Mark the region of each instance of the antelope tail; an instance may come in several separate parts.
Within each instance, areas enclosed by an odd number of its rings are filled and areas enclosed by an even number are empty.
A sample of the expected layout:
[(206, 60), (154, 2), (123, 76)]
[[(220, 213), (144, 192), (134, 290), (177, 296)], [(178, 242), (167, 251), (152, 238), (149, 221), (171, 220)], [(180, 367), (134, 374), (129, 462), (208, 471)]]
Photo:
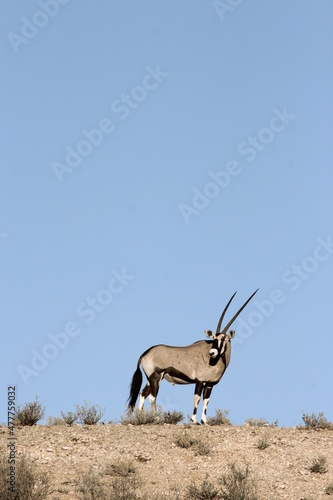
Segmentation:
[(141, 361), (141, 357), (138, 362), (137, 368), (133, 375), (131, 385), (130, 391), (130, 395), (128, 401), (128, 408), (133, 411), (139, 394), (142, 383), (142, 378), (143, 380), (142, 373), (140, 367)]

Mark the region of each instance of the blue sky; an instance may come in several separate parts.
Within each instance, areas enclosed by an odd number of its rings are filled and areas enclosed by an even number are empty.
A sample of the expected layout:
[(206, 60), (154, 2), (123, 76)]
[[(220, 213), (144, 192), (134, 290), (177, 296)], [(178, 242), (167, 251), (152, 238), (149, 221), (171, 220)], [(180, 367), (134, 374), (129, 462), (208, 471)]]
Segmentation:
[[(18, 404), (38, 398), (46, 408), (46, 416), (57, 416), (86, 401), (106, 407), (105, 420), (119, 420), (125, 409), (130, 381), (140, 354), (153, 344), (185, 345), (204, 338), (204, 329), (215, 329), (222, 310), (232, 294), (238, 292), (230, 308), (230, 318), (258, 286), (260, 290), (233, 325), (236, 331), (230, 365), (219, 385), (212, 392), (208, 416), (217, 408), (229, 409), (232, 422), (241, 424), (247, 417), (262, 417), (289, 427), (299, 423), (303, 412), (323, 411), (333, 421), (332, 384), (332, 275), (333, 265), (332, 194), (333, 71), (331, 66), (333, 5), (328, 1), (262, 1), (103, 2), (44, 0), (6, 3), (1, 15), (1, 132), (2, 142), (0, 247), (1, 261), (1, 421), (6, 421), (7, 385), (16, 384)], [(177, 409), (186, 415), (192, 412), (194, 386), (173, 386), (163, 381), (158, 399), (163, 409)]]

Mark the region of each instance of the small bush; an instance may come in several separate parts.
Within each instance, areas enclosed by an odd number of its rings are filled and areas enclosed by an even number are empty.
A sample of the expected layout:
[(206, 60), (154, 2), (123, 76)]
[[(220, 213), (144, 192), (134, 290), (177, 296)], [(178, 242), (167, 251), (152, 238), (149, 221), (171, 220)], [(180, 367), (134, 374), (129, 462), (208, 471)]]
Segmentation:
[(215, 411), (215, 415), (207, 418), (207, 424), (210, 425), (231, 425), (231, 423), (228, 417), (226, 416), (229, 414), (229, 410), (224, 410), (216, 409)]
[(317, 416), (314, 412), (310, 415), (306, 413), (303, 410), (302, 414), (302, 418), (304, 425), (300, 424), (298, 428), (305, 429), (322, 429), (333, 430), (333, 423), (328, 421), (327, 420), (323, 412), (319, 412)]
[(53, 417), (49, 416), (51, 417), (47, 417), (46, 421), (46, 425), (49, 426), (53, 426), (64, 425), (64, 421), (59, 417)]
[(100, 405), (89, 405), (85, 400), (82, 406), (76, 404), (76, 414), (81, 423), (88, 425), (93, 425), (97, 424), (104, 414), (106, 409), (101, 409)]
[(244, 422), (249, 425), (251, 427), (277, 427), (278, 425), (278, 420), (272, 423), (269, 423), (266, 419), (262, 418), (257, 419), (251, 418), (248, 419)]
[(325, 489), (325, 494), (328, 495), (333, 495), (333, 483), (330, 483)]
[(162, 424), (163, 422), (163, 413), (159, 407), (156, 411), (152, 409), (145, 409), (139, 410), (137, 407), (133, 412), (133, 413), (129, 410), (126, 414), (121, 416), (121, 425), (127, 425), (131, 424), (131, 425)]
[(175, 424), (175, 425), (184, 420), (184, 416), (182, 412), (172, 411), (174, 412), (166, 411), (168, 412), (163, 412), (163, 416), (162, 417), (163, 423), (168, 424)]
[(78, 497), (82, 500), (93, 500), (98, 499), (103, 500), (107, 498), (105, 489), (101, 482), (100, 476), (94, 473), (90, 467), (88, 472), (82, 475), (78, 481), (76, 487)]
[(117, 461), (111, 462), (106, 466), (105, 473), (109, 475), (115, 475), (123, 477), (126, 477), (136, 472), (136, 470), (135, 466), (132, 461), (118, 460)]
[(188, 488), (185, 497), (186, 499), (209, 500), (256, 500), (256, 486), (253, 480), (249, 476), (249, 470), (247, 464), (244, 470), (234, 464), (230, 464), (230, 471), (220, 477), (217, 486), (205, 479), (198, 488), (194, 482)]
[(44, 418), (45, 411), (45, 407), (42, 407), (40, 401), (39, 403), (38, 398), (36, 395), (36, 400), (33, 402), (25, 403), (25, 406), (19, 405), (16, 411), (16, 421), (23, 426), (32, 426), (36, 424), (40, 420)]
[(11, 495), (8, 490), (9, 485), (8, 480), (9, 466), (7, 460), (3, 459), (0, 462), (0, 498), (6, 500), (17, 498), (27, 500), (44, 500), (50, 492), (49, 476), (43, 472), (39, 472), (37, 468), (34, 464), (29, 463), (26, 457), (24, 456), (16, 460), (15, 468), (15, 492)]
[(65, 423), (70, 426), (72, 426), (78, 418), (78, 415), (79, 414), (70, 412), (66, 413), (66, 414), (61, 411), (62, 418)]
[(135, 500), (139, 499), (138, 492), (139, 483), (135, 475), (128, 477), (123, 477), (114, 479), (111, 486), (111, 495), (108, 496), (108, 498), (114, 500)]
[(223, 500), (257, 500), (256, 491), (256, 486), (254, 481), (250, 478), (250, 474), (249, 469), (247, 464), (244, 469), (240, 468), (237, 464), (232, 463), (229, 467), (230, 467), (230, 471), (221, 477), (220, 481), (221, 487), (221, 494), (220, 498)]
[(180, 433), (180, 432), (174, 435), (174, 443), (179, 447), (187, 449), (196, 444), (196, 440), (191, 437), (190, 434), (185, 431)]
[(184, 497), (189, 500), (214, 500), (221, 499), (220, 492), (218, 488), (206, 478), (198, 488), (194, 482), (190, 484)]
[(260, 438), (259, 439), (256, 446), (259, 450), (263, 450), (266, 449), (269, 445), (267, 436), (264, 436)]
[(327, 461), (326, 457), (322, 456), (317, 457), (319, 458), (314, 459), (310, 467), (309, 468), (310, 472), (315, 473), (323, 474), (326, 473), (328, 469), (327, 470), (326, 461)]
[(196, 446), (196, 455), (204, 456), (209, 454), (209, 453), (211, 449), (209, 445), (205, 442), (200, 440), (197, 440), (195, 444)]

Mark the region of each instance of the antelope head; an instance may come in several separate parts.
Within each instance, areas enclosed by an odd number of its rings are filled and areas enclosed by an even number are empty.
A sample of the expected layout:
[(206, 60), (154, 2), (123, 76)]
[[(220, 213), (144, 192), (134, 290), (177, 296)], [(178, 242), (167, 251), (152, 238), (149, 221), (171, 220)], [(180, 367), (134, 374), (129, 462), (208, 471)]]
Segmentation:
[(209, 353), (212, 360), (222, 355), (225, 351), (228, 343), (235, 335), (235, 331), (231, 330), (227, 333), (229, 328), (251, 299), (257, 293), (258, 288), (249, 298), (238, 311), (228, 323), (221, 332), (221, 326), (226, 312), (231, 302), (235, 296), (237, 292), (234, 293), (227, 304), (219, 320), (215, 334), (210, 330), (205, 330), (206, 337), (212, 339), (213, 343)]

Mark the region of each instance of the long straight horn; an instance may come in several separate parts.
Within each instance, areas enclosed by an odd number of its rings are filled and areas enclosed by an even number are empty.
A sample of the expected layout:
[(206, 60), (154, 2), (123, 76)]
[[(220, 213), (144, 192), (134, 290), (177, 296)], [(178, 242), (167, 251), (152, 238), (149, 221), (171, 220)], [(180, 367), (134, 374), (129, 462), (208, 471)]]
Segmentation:
[(233, 317), (228, 323), (223, 330), (223, 334), (227, 333), (227, 331), (231, 325), (242, 311), (257, 292), (260, 289), (258, 288), (249, 298), (244, 304)]
[(236, 294), (238, 292), (235, 292), (229, 301), (224, 310), (220, 318), (219, 322), (217, 326), (216, 333), (216, 335), (220, 333), (220, 330), (223, 319), (228, 308), (232, 300)]

